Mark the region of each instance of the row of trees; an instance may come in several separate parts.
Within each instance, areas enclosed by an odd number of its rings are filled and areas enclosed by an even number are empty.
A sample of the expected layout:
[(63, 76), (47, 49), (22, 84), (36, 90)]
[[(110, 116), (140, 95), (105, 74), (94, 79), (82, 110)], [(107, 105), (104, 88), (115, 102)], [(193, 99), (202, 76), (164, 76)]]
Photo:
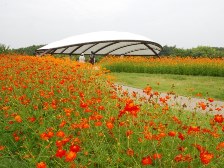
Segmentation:
[(188, 49), (176, 48), (176, 46), (169, 46), (165, 45), (164, 47), (163, 45), (163, 49), (160, 53), (160, 55), (171, 56), (179, 56), (184, 57), (188, 56), (197, 57), (224, 57), (224, 47), (215, 47), (203, 46), (199, 46), (195, 48)]
[[(188, 56), (197, 57), (224, 57), (224, 47), (215, 47), (203, 46), (199, 46), (195, 48), (187, 49), (178, 48), (175, 46), (169, 46), (165, 45), (164, 47), (163, 45), (163, 49), (160, 53), (161, 56), (179, 56), (184, 57)], [(0, 44), (0, 54), (3, 53), (15, 53), (29, 55), (35, 55), (35, 50), (43, 46), (44, 45), (33, 45), (28, 47), (15, 49), (11, 49), (7, 46), (3, 44)]]
[(45, 45), (34, 45), (22, 48), (15, 49), (11, 49), (7, 46), (3, 44), (0, 44), (0, 54), (5, 53), (15, 53), (25, 55), (35, 55), (35, 50), (43, 46)]

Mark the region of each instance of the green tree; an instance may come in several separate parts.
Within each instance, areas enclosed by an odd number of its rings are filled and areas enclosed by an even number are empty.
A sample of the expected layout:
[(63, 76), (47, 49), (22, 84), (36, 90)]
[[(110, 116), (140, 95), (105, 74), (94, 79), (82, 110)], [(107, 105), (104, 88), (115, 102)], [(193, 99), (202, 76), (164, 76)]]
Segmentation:
[(216, 49), (211, 47), (205, 46), (199, 46), (195, 48), (192, 48), (192, 56), (197, 57), (213, 57), (217, 56), (216, 53), (217, 55)]
[(35, 51), (39, 48), (43, 46), (44, 45), (34, 45), (26, 47), (23, 48), (13, 49), (13, 52), (20, 54), (27, 55), (35, 55)]
[(9, 46), (7, 46), (3, 44), (0, 43), (0, 54), (7, 53), (11, 52), (10, 51), (10, 50)]
[(224, 48), (220, 47), (221, 48), (215, 47), (203, 46), (199, 46), (195, 48), (187, 49), (178, 48), (175, 46), (169, 46), (165, 45), (164, 47), (163, 45), (163, 50), (161, 51), (159, 55), (170, 56), (179, 56), (184, 57), (188, 56), (199, 57), (208, 57), (212, 58), (217, 57), (224, 57)]

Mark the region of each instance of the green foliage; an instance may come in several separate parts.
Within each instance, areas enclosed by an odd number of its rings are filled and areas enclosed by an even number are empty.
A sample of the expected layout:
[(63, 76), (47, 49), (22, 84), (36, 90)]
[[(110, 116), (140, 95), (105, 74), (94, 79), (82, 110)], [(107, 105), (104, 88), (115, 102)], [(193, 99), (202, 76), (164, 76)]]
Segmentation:
[(198, 93), (201, 93), (201, 98), (205, 98), (206, 100), (209, 96), (218, 100), (224, 100), (224, 77), (199, 76), (184, 75), (162, 74), (157, 74), (135, 73), (130, 73), (120, 72), (118, 73), (111, 73), (115, 78), (116, 83), (142, 89), (146, 87), (148, 85), (153, 88), (153, 90), (165, 93), (174, 93), (177, 95), (185, 96), (190, 97), (196, 97)]
[(216, 57), (218, 56), (217, 53), (216, 49), (214, 48), (203, 46), (199, 46), (196, 48), (192, 48), (192, 56), (208, 57)]
[(203, 46), (199, 46), (195, 48), (189, 49), (176, 48), (176, 46), (169, 46), (165, 45), (164, 47), (163, 45), (163, 50), (161, 51), (159, 55), (164, 56), (179, 56), (184, 57), (188, 56), (199, 57), (212, 57), (210, 58), (216, 57), (214, 58), (220, 57), (224, 57), (224, 48), (220, 47), (221, 48), (215, 47)]
[(35, 55), (35, 51), (39, 48), (45, 45), (31, 45), (33, 46), (23, 47), (25, 48), (12, 49), (12, 52), (19, 53), (17, 54), (30, 55)]
[(3, 44), (0, 44), (0, 54), (7, 53), (11, 52), (10, 51), (9, 47)]
[(14, 49), (10, 49), (9, 46), (3, 45), (5, 44), (0, 44), (0, 54), (6, 54), (13, 53), (25, 55), (35, 55), (35, 51), (39, 48), (43, 46), (45, 45), (34, 45), (22, 48)]

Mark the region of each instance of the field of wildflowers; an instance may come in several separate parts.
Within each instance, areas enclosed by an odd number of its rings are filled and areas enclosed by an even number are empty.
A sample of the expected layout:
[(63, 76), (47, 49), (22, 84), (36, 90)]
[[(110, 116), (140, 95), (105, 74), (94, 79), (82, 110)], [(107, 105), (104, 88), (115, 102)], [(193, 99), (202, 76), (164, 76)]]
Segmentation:
[[(0, 147), (0, 166), (5, 167), (35, 167), (39, 168), (54, 167), (103, 167), (184, 167), (213, 167), (220, 168), (224, 166), (224, 117), (220, 115), (205, 115), (170, 109), (165, 101), (169, 100), (169, 95), (162, 97), (148, 86), (143, 91), (151, 97), (139, 97), (134, 91), (131, 96), (119, 86), (115, 86), (107, 75), (107, 70), (93, 67), (89, 64), (82, 64), (65, 59), (60, 59), (48, 56), (42, 57), (37, 57), (14, 55), (0, 55), (0, 126), (1, 130)], [(205, 104), (201, 103), (198, 108), (204, 108)]]
[(181, 57), (163, 57), (157, 58), (149, 57), (151, 58), (141, 57), (114, 57), (110, 56), (112, 57), (104, 57), (101, 61), (102, 66), (106, 68), (112, 72), (127, 72), (144, 73), (169, 74), (190, 75), (213, 76), (224, 76), (224, 59), (222, 58), (203, 58)]

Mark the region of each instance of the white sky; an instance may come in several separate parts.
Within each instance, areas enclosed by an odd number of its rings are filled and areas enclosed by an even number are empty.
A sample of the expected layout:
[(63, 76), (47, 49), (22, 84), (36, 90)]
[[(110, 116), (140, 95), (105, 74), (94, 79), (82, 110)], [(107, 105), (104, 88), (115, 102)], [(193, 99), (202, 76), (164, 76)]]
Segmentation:
[(179, 48), (189, 48), (196, 47), (200, 45), (219, 47), (224, 47), (224, 0), (0, 0), (0, 43), (14, 48), (25, 47), (32, 45), (47, 44), (70, 36), (97, 31), (123, 31), (143, 35), (163, 45), (173, 46), (175, 45)]

